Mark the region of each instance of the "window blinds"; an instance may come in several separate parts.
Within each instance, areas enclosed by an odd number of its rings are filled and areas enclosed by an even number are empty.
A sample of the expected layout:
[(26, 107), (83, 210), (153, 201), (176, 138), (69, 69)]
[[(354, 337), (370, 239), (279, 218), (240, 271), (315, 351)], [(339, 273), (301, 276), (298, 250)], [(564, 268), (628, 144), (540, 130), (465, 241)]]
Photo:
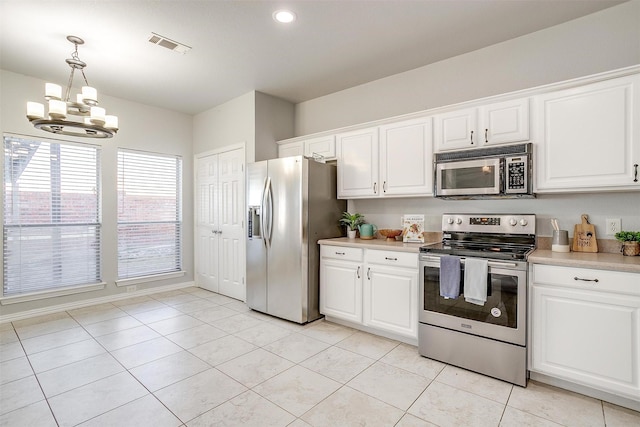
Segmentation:
[(167, 156), (120, 149), (118, 156), (118, 278), (124, 279), (180, 271), (182, 267), (181, 240), (182, 223), (181, 219), (181, 158), (176, 156)]
[(100, 206), (101, 195), (99, 174), (100, 166), (100, 148), (93, 146), (61, 143), (10, 136), (4, 136), (4, 180), (3, 265), (4, 271), (3, 296), (19, 295), (74, 286), (93, 284), (101, 282), (101, 239)]

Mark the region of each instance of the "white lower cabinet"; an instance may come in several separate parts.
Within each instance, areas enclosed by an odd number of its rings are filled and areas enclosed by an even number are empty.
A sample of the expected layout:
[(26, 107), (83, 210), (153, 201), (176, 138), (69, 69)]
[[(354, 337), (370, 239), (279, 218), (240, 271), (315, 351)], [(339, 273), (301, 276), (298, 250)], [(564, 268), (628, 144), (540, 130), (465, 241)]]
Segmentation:
[(418, 254), (411, 253), (322, 245), (321, 250), (320, 297), (320, 310), (322, 314), (408, 338), (417, 340), (418, 312)]
[(366, 261), (366, 275), (363, 288), (363, 323), (368, 326), (413, 338), (417, 338), (418, 319), (418, 255), (414, 254), (372, 250), (367, 250)]
[(362, 293), (363, 249), (321, 245), (320, 288), (320, 310), (322, 314), (358, 323), (362, 323)]
[(532, 348), (531, 369), (530, 370), (640, 402), (640, 274), (534, 264), (532, 268)]

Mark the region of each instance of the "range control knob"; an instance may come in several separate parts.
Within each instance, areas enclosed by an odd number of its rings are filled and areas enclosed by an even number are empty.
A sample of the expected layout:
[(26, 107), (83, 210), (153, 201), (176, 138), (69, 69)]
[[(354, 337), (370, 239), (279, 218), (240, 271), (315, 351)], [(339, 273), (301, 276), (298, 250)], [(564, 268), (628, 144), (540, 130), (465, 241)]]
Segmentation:
[(454, 221), (453, 218), (449, 217), (448, 219), (447, 217), (447, 223), (449, 224), (453, 224)]
[(509, 221), (509, 225), (514, 226), (518, 225), (517, 224), (517, 223), (516, 219), (512, 218)]
[(462, 219), (460, 218), (456, 218), (455, 223), (459, 225), (462, 224)]
[(521, 219), (520, 221), (520, 225), (524, 227), (525, 226), (529, 223), (528, 222), (526, 219)]

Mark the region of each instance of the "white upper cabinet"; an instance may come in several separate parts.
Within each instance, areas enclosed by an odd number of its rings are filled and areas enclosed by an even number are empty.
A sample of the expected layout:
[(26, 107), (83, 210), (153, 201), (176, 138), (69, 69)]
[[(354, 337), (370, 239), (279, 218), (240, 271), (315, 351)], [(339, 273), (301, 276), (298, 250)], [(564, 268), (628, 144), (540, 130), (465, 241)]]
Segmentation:
[(427, 196), (432, 194), (432, 137), (431, 118), (420, 118), (337, 135), (336, 141), (338, 164), (338, 198), (362, 198), (404, 196)]
[(294, 142), (290, 143), (282, 144), (278, 146), (278, 157), (281, 158), (300, 155), (304, 155), (304, 149), (303, 142)]
[(424, 118), (385, 125), (379, 127), (380, 147), (380, 173), (382, 181), (381, 196), (425, 196), (432, 195), (433, 189), (432, 159), (433, 155), (431, 118)]
[(537, 134), (538, 152), (536, 158), (537, 192), (586, 191), (613, 189), (640, 189), (640, 178), (638, 168), (640, 157), (640, 76), (635, 75), (605, 81), (537, 96), (535, 100), (539, 125)]
[(444, 151), (458, 149), (481, 147), (494, 144), (502, 144), (529, 140), (529, 97), (484, 105), (476, 108), (463, 109), (435, 115), (435, 151)]
[(323, 157), (326, 159), (335, 159), (336, 155), (335, 142), (335, 135), (329, 135), (320, 137), (312, 138), (304, 141), (304, 155), (308, 157), (313, 157), (314, 155), (318, 155)]
[(378, 128), (374, 127), (340, 134), (336, 135), (337, 165), (337, 177), (338, 187), (337, 192), (338, 198), (370, 197), (377, 196), (380, 190), (378, 168)]

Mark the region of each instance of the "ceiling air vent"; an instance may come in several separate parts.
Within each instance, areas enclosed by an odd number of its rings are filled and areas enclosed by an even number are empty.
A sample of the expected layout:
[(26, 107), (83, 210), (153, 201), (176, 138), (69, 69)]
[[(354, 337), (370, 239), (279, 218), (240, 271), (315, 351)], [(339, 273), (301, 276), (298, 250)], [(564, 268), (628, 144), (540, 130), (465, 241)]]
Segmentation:
[(191, 47), (172, 40), (160, 35), (152, 32), (148, 39), (148, 41), (159, 46), (161, 46), (170, 50), (184, 54), (190, 50), (191, 50)]

